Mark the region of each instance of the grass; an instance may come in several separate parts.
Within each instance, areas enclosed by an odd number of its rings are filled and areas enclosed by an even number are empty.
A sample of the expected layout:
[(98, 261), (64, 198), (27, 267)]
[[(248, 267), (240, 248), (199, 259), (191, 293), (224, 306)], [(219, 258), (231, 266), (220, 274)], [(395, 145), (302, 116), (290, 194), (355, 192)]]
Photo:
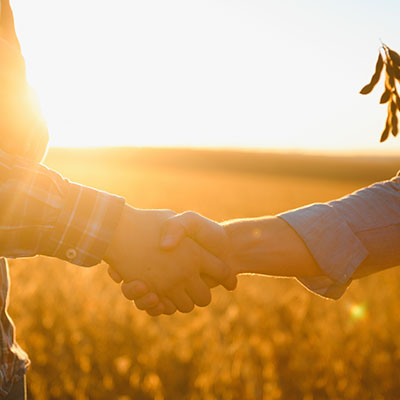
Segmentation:
[[(55, 259), (39, 257), (11, 261), (12, 290), (10, 312), (16, 323), (18, 340), (30, 355), (33, 364), (27, 378), (32, 399), (196, 400), (231, 399), (239, 400), (278, 399), (400, 399), (400, 315), (397, 311), (400, 291), (400, 275), (396, 268), (353, 283), (343, 298), (337, 302), (327, 301), (309, 293), (294, 280), (245, 276), (240, 278), (239, 287), (233, 294), (215, 288), (211, 307), (198, 309), (191, 314), (153, 319), (138, 311), (122, 297), (117, 286), (107, 277), (105, 264), (88, 270)], [(193, 209), (217, 220), (273, 214), (310, 203), (333, 199), (378, 180), (391, 177), (397, 171), (396, 159), (328, 157), (243, 152), (145, 149), (118, 149), (72, 150), (52, 149), (45, 162), (72, 180), (122, 195), (134, 206), (145, 208), (169, 208), (179, 211)]]

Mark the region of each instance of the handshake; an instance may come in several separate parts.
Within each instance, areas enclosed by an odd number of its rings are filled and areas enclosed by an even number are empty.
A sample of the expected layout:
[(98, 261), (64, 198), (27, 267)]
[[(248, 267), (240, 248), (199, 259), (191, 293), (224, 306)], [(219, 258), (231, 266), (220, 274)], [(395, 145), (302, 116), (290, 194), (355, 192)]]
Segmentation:
[(211, 302), (211, 288), (220, 285), (231, 291), (236, 288), (238, 274), (247, 273), (275, 276), (304, 278), (319, 277), (323, 274), (319, 266), (302, 239), (292, 227), (280, 217), (274, 216), (227, 221), (220, 224), (193, 212), (179, 214), (166, 210), (139, 210), (126, 205), (124, 209), (114, 237), (103, 259), (109, 264), (109, 272), (112, 279), (118, 283), (123, 282), (121, 288), (126, 298), (134, 300), (138, 309), (145, 310), (152, 316), (164, 314), (170, 315), (178, 310), (186, 313), (192, 311), (195, 305), (206, 306)]
[(125, 206), (117, 230), (104, 258), (109, 265), (109, 274), (116, 283), (122, 282), (121, 289), (126, 298), (134, 300), (138, 309), (146, 310), (149, 315), (156, 316), (163, 314), (170, 315), (178, 310), (185, 313), (192, 311), (195, 305), (202, 307), (207, 306), (211, 300), (211, 288), (221, 285), (230, 290), (236, 289), (237, 281), (237, 272), (230, 265), (230, 239), (224, 226), (193, 212), (178, 214), (168, 210), (143, 210)]

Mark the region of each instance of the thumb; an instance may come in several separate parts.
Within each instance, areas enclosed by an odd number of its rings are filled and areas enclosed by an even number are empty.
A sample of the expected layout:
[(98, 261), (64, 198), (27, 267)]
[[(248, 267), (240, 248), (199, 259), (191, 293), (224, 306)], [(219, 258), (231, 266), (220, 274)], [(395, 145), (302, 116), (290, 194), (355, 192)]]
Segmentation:
[(186, 236), (192, 239), (205, 249), (211, 253), (218, 257), (221, 256), (221, 249), (223, 249), (227, 243), (227, 238), (224, 229), (220, 224), (197, 213), (189, 211), (181, 214), (178, 214), (168, 219), (165, 223), (162, 229), (161, 247), (165, 249), (170, 249), (176, 247), (183, 239)]
[(173, 249), (185, 238), (186, 232), (181, 220), (180, 215), (175, 216), (171, 217), (166, 221), (164, 223), (161, 229), (160, 243), (160, 247), (165, 250)]
[(220, 285), (224, 286), (223, 287), (229, 291), (233, 291), (237, 286), (237, 279), (236, 275), (232, 274), (228, 274), (230, 275), (222, 282), (220, 282), (211, 277), (207, 275), (202, 274), (201, 277), (202, 279), (209, 288), (214, 288)]

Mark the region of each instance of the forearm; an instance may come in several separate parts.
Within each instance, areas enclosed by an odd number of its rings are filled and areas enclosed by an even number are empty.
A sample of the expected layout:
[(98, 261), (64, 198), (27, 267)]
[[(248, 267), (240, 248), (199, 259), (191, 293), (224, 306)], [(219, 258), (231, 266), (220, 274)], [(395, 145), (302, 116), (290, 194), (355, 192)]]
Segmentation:
[(253, 273), (266, 275), (292, 277), (304, 277), (317, 276), (322, 274), (321, 270), (301, 238), (283, 219), (275, 216), (240, 220), (226, 221), (223, 225), (229, 238), (229, 263), (236, 273)]
[(59, 174), (38, 163), (19, 157), (12, 156), (0, 150), (0, 257), (24, 257), (38, 255), (45, 255), (65, 259), (75, 264), (85, 266), (95, 265), (101, 261), (114, 233), (124, 205), (124, 199), (97, 190), (70, 182)]

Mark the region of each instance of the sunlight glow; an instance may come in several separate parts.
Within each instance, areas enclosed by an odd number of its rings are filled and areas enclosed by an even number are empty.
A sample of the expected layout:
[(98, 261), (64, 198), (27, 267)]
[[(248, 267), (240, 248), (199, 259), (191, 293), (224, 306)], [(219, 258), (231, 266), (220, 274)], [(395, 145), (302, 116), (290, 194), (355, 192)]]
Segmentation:
[(365, 304), (353, 304), (349, 309), (350, 315), (352, 319), (352, 320), (356, 321), (365, 319), (367, 314), (367, 309)]
[(358, 91), (370, 78), (379, 46), (379, 37), (383, 37), (394, 48), (400, 48), (400, 29), (395, 16), (400, 14), (400, 3), (394, 2), (386, 7), (361, 2), (351, 5), (343, 0), (329, 3), (306, 0), (300, 6), (293, 0), (279, 2), (255, 0), (213, 1), (196, 2), (183, 0), (140, 2), (136, 0), (116, 0), (112, 3), (102, 0), (56, 2), (49, 0), (22, 0), (13, 3), (17, 27), (27, 61), (30, 82), (38, 91), (51, 133), (51, 143), (58, 146), (109, 145), (232, 147), (291, 149), (380, 149), (400, 149), (400, 141), (389, 140), (387, 144), (379, 145), (379, 136), (384, 124), (386, 108), (378, 106), (378, 96), (367, 98), (359, 95)]

